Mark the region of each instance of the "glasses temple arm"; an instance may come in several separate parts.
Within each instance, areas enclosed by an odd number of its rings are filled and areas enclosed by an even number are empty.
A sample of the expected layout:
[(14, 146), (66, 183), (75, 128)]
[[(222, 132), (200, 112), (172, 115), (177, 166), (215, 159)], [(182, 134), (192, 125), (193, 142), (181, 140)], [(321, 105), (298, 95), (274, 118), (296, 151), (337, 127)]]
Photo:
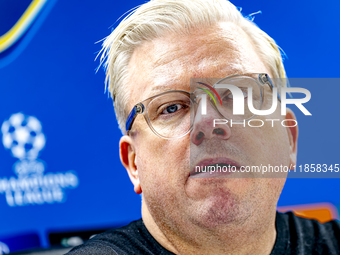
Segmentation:
[(140, 103), (136, 105), (135, 105), (131, 111), (127, 118), (126, 125), (126, 133), (128, 136), (128, 130), (129, 132), (132, 127), (133, 123), (135, 119), (139, 113), (143, 113), (144, 111), (144, 105)]
[[(266, 75), (266, 80), (267, 78), (266, 82), (270, 87), (270, 88), (272, 92), (274, 87), (273, 83), (270, 78)], [(279, 100), (280, 104), (281, 103), (281, 99), (279, 91), (278, 90), (277, 92), (277, 96)], [(279, 88), (277, 89), (279, 90)]]

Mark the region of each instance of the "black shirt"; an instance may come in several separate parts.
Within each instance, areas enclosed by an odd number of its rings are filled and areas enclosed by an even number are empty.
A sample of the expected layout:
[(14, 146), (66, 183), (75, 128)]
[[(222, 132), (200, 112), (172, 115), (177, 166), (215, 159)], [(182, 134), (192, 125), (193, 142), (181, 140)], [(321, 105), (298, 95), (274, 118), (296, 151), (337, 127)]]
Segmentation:
[[(323, 254), (331, 255), (340, 254), (340, 223), (337, 221), (332, 221), (322, 224), (315, 220), (310, 220), (295, 216), (292, 212), (283, 214), (277, 212), (276, 222), (277, 238), (273, 249), (270, 255), (289, 254), (299, 255), (306, 254)], [(85, 243), (72, 249), (67, 255), (93, 254), (114, 255), (129, 255), (136, 254), (159, 255), (174, 255), (161, 246), (151, 235), (146, 228), (142, 220), (132, 222), (128, 225), (124, 227), (107, 231), (107, 232), (97, 235), (93, 238)]]

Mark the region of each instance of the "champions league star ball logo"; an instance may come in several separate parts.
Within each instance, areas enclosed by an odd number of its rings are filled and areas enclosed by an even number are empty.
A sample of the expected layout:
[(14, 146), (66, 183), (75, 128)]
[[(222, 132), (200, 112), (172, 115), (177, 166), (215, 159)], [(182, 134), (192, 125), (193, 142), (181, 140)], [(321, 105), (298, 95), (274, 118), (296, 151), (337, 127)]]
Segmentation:
[(4, 193), (6, 197), (6, 201), (9, 206), (22, 206), (32, 204), (42, 204), (47, 203), (51, 204), (57, 202), (61, 203), (65, 202), (65, 194), (64, 190), (67, 188), (77, 188), (79, 180), (75, 172), (73, 171), (53, 173), (53, 172), (44, 173), (45, 169), (45, 163), (38, 158), (40, 151), (45, 147), (46, 139), (42, 131), (42, 126), (40, 122), (36, 117), (24, 115), (23, 113), (14, 113), (9, 119), (4, 121), (1, 127), (2, 137), (2, 141), (5, 148), (11, 151), (12, 156), (19, 160), (13, 165), (13, 169), (18, 177), (0, 178), (0, 194)]
[(36, 117), (32, 116), (27, 116), (21, 113), (14, 114), (7, 120), (2, 124), (1, 129), (3, 135), (2, 140), (5, 148), (11, 150), (12, 156), (19, 159), (19, 161), (15, 163), (14, 168), (15, 173), (20, 177), (31, 175), (38, 175), (43, 173), (44, 169), (44, 165), (40, 160), (36, 160), (38, 157), (40, 151), (44, 148), (46, 140), (45, 136), (42, 132), (42, 126), (40, 122)]
[(2, 140), (3, 144), (5, 148), (10, 149), (13, 156), (19, 159), (26, 159), (33, 160), (37, 158), (40, 151), (44, 148), (45, 144), (45, 137), (42, 132), (42, 128), (41, 124), (38, 119), (32, 116), (26, 116), (21, 113), (17, 113), (12, 115), (9, 119), (2, 124), (1, 129), (3, 135)]
[(7, 254), (11, 253), (10, 252), (10, 249), (9, 248), (5, 243), (1, 242), (0, 243), (0, 255)]

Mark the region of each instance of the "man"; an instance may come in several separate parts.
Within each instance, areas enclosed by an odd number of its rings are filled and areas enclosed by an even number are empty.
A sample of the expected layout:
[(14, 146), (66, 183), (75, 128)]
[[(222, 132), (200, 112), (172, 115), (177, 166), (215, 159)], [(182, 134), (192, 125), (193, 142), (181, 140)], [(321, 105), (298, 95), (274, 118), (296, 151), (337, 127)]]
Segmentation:
[[(257, 178), (256, 174), (244, 175), (240, 172), (242, 166), (258, 166), (262, 165), (283, 166), (292, 170), (296, 162), (298, 131), (296, 125), (264, 125), (255, 129), (246, 125), (231, 123), (234, 116), (230, 112), (236, 97), (216, 85), (231, 84), (241, 90), (245, 99), (249, 96), (261, 110), (269, 109), (272, 101), (277, 100), (274, 87), (285, 86), (276, 81), (286, 78), (279, 49), (273, 40), (249, 20), (243, 17), (234, 5), (224, 0), (155, 0), (142, 5), (120, 23), (120, 25), (104, 41), (102, 62), (106, 65), (108, 87), (113, 99), (119, 125), (124, 135), (120, 141), (120, 158), (128, 173), (137, 194), (142, 194), (142, 219), (120, 229), (108, 231), (95, 237), (85, 244), (74, 249), (68, 254), (313, 254), (338, 254), (340, 250), (335, 236), (340, 236), (339, 223), (331, 222), (323, 225), (315, 221), (299, 218), (290, 213), (286, 214), (276, 214), (276, 205), (285, 182), (286, 172), (275, 178)], [(269, 119), (295, 121), (294, 113), (288, 109), (286, 115), (282, 117), (279, 106), (274, 112), (266, 116), (255, 116), (258, 122), (265, 122)], [(231, 173), (196, 171), (196, 167), (218, 166), (237, 169)], [(221, 99), (221, 105), (210, 102), (203, 112), (203, 91), (208, 91), (214, 97)], [(216, 120), (232, 120), (227, 123), (215, 125)], [(243, 121), (252, 119), (254, 115), (248, 115)], [(252, 98), (246, 89), (252, 87)]]

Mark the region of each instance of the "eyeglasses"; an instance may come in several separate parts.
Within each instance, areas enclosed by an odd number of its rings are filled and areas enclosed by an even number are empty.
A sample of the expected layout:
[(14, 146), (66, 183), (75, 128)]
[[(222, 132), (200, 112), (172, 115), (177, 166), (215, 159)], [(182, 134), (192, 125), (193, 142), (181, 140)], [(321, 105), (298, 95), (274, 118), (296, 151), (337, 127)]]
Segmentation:
[[(142, 114), (151, 130), (158, 136), (165, 139), (179, 138), (184, 136), (189, 133), (192, 129), (198, 105), (199, 98), (204, 94), (208, 94), (210, 103), (221, 117), (229, 120), (238, 121), (249, 120), (255, 116), (248, 108), (248, 104), (244, 103), (244, 116), (233, 115), (233, 95), (229, 89), (223, 88), (217, 85), (226, 84), (237, 86), (242, 91), (245, 101), (247, 101), (249, 88), (251, 87), (253, 107), (258, 110), (263, 110), (264, 106), (264, 96), (265, 88), (269, 87), (272, 92), (273, 85), (268, 75), (263, 73), (257, 74), (247, 74), (238, 74), (226, 77), (217, 81), (212, 87), (199, 81), (191, 88), (194, 92), (190, 93), (186, 91), (178, 90), (173, 90), (161, 93), (144, 100), (135, 105), (129, 115), (126, 122), (126, 130), (128, 136), (137, 115)], [(202, 86), (210, 88), (211, 93), (205, 88), (201, 88)], [(220, 103), (216, 103), (217, 99)]]

